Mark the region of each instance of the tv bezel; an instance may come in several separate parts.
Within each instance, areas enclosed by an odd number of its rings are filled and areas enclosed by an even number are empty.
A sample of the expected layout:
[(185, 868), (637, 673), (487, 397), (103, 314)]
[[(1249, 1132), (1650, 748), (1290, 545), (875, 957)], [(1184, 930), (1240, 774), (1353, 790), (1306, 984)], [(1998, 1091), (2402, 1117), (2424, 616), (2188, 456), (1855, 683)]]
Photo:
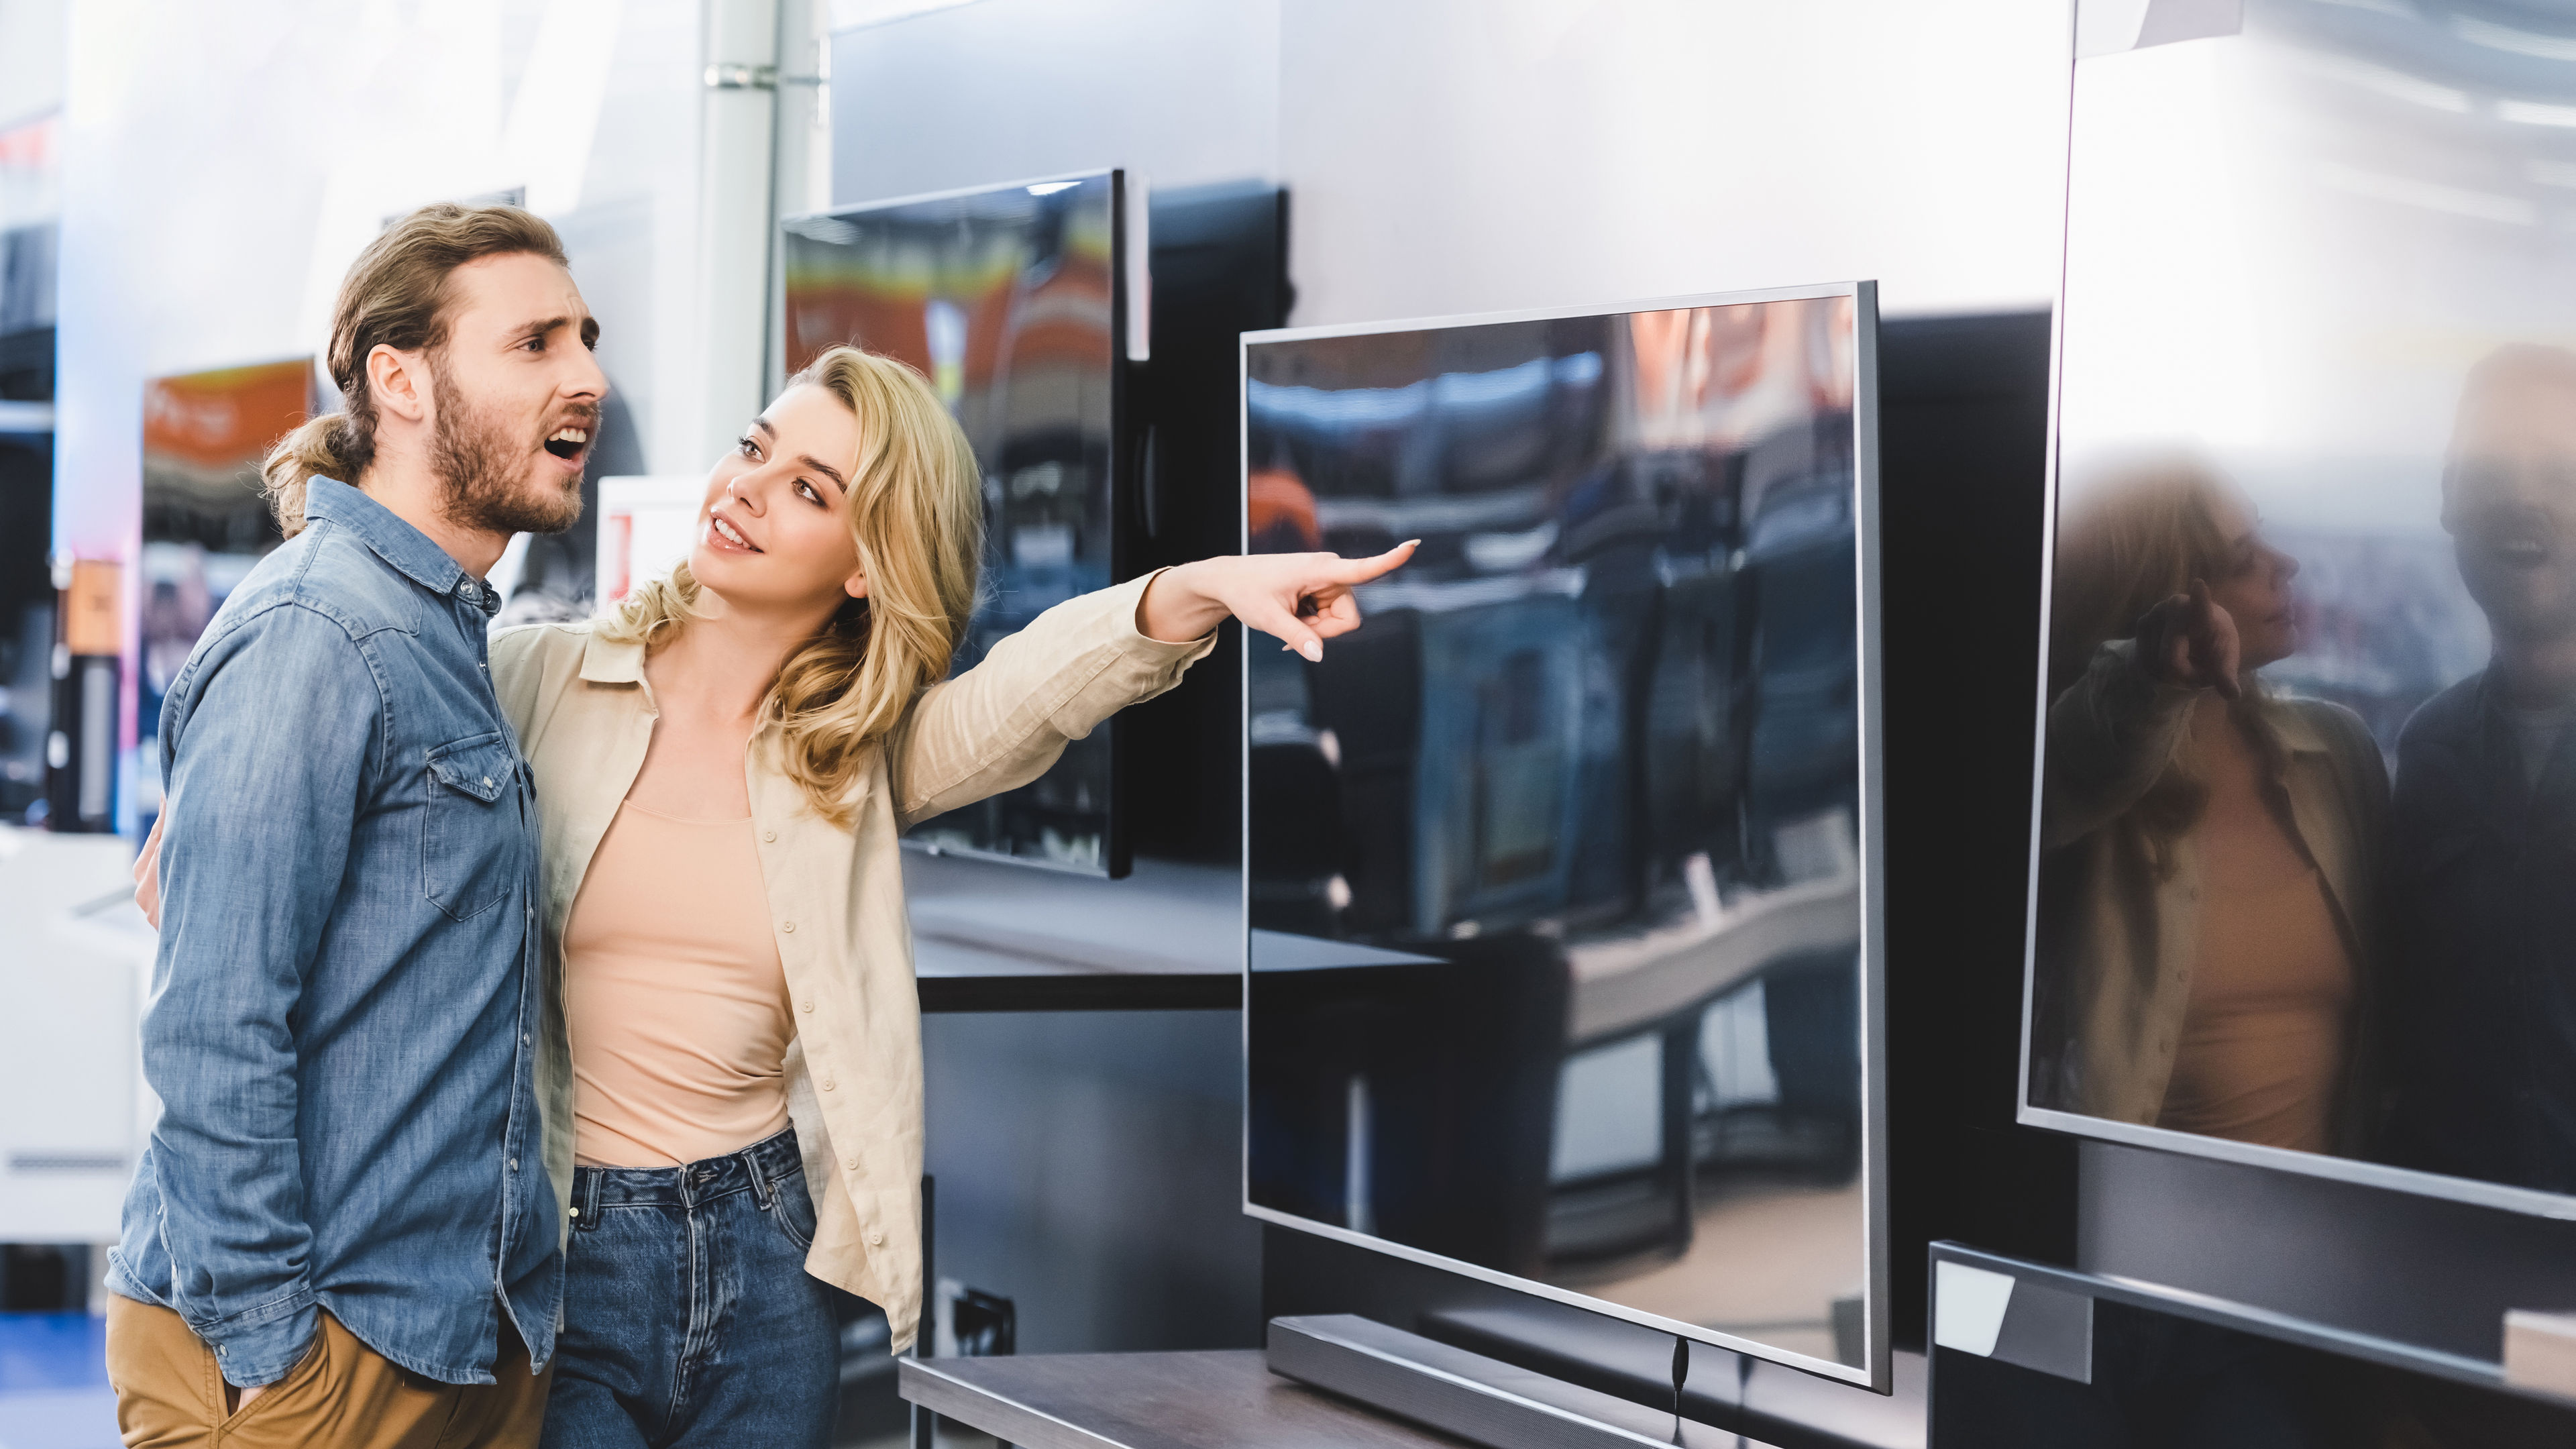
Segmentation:
[[(1853, 486), (1860, 754), (1859, 769), (1861, 1162), (1865, 1254), (1862, 1364), (1846, 1364), (1610, 1302), (1595, 1296), (1256, 1204), (1250, 1189), (1251, 863), (1249, 724), (1241, 737), (1244, 794), (1242, 809), (1244, 1121), (1240, 1192), (1244, 1213), (1257, 1220), (1421, 1264), (1884, 1394), (1893, 1392), (1893, 1340), (1886, 1124), (1884, 847), (1881, 712), (1877, 283), (1861, 281), (1702, 293), (1605, 304), (1528, 309), (1275, 329), (1240, 335), (1237, 386), (1240, 487), (1250, 475), (1249, 356), (1255, 346), (1310, 340), (1843, 297), (1854, 300)], [(1262, 646), (1246, 629), (1243, 718), (1249, 721), (1250, 650)], [(1240, 547), (1250, 552), (1249, 522)]]
[[(1052, 185), (1076, 185), (1106, 178), (1111, 190), (1112, 277), (1108, 505), (1110, 587), (1130, 581), (1135, 569), (1141, 442), (1134, 418), (1138, 382), (1132, 370), (1150, 360), (1150, 185), (1142, 175), (1118, 166), (1051, 174), (852, 203), (781, 217), (776, 225), (778, 279), (772, 305), (777, 341), (768, 351), (782, 378), (788, 375), (789, 340), (785, 256), (789, 229), (798, 222), (841, 219), (902, 208)], [(995, 862), (1095, 879), (1123, 879), (1132, 873), (1133, 857), (1125, 763), (1119, 744), (1119, 723), (1114, 716), (1099, 727), (1107, 735), (1108, 784), (1101, 866), (1096, 868), (1009, 853), (899, 837), (902, 848), (929, 855)]]
[[(2059, 422), (2065, 379), (2066, 268), (2062, 266), (2052, 311), (2047, 462), (2036, 640), (2038, 679), (2032, 717), (2033, 761), (2029, 810), (2028, 888), (2025, 905), (2020, 1046), (2015, 1105), (2017, 1123), (2081, 1137), (2562, 1220), (2576, 1220), (2576, 1196), (2358, 1159), (2248, 1143), (2174, 1129), (2122, 1122), (2033, 1104), (2031, 1078), (2042, 835), (2041, 806), (2046, 764), (2047, 673), (2063, 462)], [(2087, 56), (2070, 59), (2070, 102)], [(2070, 110), (2068, 164), (2071, 175), (2078, 143)], [(2063, 220), (2070, 236), (2074, 191), (2070, 185)]]

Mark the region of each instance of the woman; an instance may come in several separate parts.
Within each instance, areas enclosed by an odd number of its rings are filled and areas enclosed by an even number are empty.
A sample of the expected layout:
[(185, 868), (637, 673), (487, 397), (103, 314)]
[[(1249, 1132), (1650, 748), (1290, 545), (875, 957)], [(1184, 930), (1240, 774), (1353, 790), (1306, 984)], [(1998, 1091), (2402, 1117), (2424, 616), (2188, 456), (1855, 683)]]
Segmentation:
[(1360, 562), (1320, 554), (1204, 559), (1049, 609), (967, 674), (941, 682), (976, 599), (981, 510), (977, 465), (930, 386), (898, 362), (839, 347), (799, 374), (711, 474), (689, 561), (595, 622), (506, 630), (491, 650), (495, 684), (535, 773), (547, 859), (545, 935), (568, 1033), (547, 1056), (549, 1166), (570, 1177), (566, 1312), (545, 1433), (547, 1446), (827, 1443), (839, 1385), (828, 1283), (883, 1306), (898, 1348), (912, 1340), (920, 1309), (921, 1063), (897, 837), (910, 823), (1027, 782), (1112, 712), (1174, 686), (1230, 614), (1317, 659), (1321, 641), (1357, 626), (1349, 588), (1397, 566), (1411, 546)]
[(2046, 735), (2032, 1092), (2038, 1106), (2304, 1151), (2355, 1151), (2364, 1113), (2359, 1099), (2388, 788), (2383, 759), (2362, 721), (2339, 705), (2272, 695), (2253, 673), (2294, 653), (2300, 640), (2290, 584), (2298, 565), (2264, 541), (2243, 495), (2193, 463), (2170, 461), (2134, 467), (2092, 491), (2060, 520)]

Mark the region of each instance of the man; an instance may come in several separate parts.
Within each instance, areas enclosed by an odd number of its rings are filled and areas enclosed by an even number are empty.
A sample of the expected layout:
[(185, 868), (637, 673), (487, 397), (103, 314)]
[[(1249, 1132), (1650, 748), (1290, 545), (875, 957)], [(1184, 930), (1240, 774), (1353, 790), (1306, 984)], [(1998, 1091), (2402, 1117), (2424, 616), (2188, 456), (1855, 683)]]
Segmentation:
[(2393, 802), (2400, 971), (2387, 1021), (2394, 1113), (2388, 1156), (2408, 1166), (2552, 1191), (2576, 1191), (2576, 857), (2576, 752), (2566, 739), (2576, 715), (2576, 352), (2520, 343), (2497, 350), (2471, 370), (2459, 409), (2443, 487), (2443, 517), (2466, 588), (2490, 622), (2491, 665), (2424, 703), (2401, 731)]
[(162, 741), (173, 806), (158, 858), (162, 935), (142, 1031), (146, 1075), (164, 1105), (126, 1203), (123, 1242), (109, 1257), (108, 1367), (127, 1444), (535, 1445), (558, 1321), (566, 1184), (551, 1184), (535, 1086), (540, 1055), (564, 1050), (535, 968), (538, 846), (527, 775), (487, 677), (484, 631), (496, 601), (482, 579), (514, 532), (561, 530), (578, 515), (581, 471), (607, 385), (590, 352), (597, 335), (550, 226), (517, 208), (437, 206), (407, 216), (361, 254), (340, 289), (327, 361), (347, 410), (306, 423), (269, 457), (266, 484), (290, 540), (251, 572), (215, 617), (167, 696)]

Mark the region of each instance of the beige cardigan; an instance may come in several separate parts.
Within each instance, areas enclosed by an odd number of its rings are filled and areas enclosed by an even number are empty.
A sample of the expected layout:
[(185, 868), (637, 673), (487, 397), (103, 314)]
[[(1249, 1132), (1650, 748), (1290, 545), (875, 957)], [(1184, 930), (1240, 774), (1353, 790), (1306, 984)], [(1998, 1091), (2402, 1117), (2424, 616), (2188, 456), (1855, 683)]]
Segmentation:
[[(2198, 691), (2157, 683), (2137, 664), (2130, 640), (2099, 649), (2085, 675), (2053, 701), (2047, 715), (2038, 916), (2034, 945), (2031, 1100), (2034, 1105), (2151, 1126), (2162, 1111), (2187, 1008), (2198, 945), (2201, 868), (2194, 831), (2159, 843), (2132, 813), (2175, 757)], [(2366, 1100), (2389, 791), (2383, 757), (2358, 715), (2314, 699), (2272, 698), (2256, 706), (2280, 769), (2274, 780), (2295, 845), (2315, 864), (2356, 973), (2356, 1029), (2335, 1117), (2339, 1152), (2352, 1152), (2370, 1114)]]
[[(995, 647), (975, 669), (927, 689), (868, 767), (854, 794), (855, 825), (838, 829), (819, 817), (777, 764), (778, 732), (764, 728), (747, 749), (747, 783), (778, 949), (797, 1016), (787, 1063), (790, 1107), (819, 1224), (805, 1266), (813, 1275), (883, 1307), (898, 1351), (913, 1341), (923, 1301), (919, 1189), (923, 1166), (923, 1083), (918, 1010), (897, 836), (917, 821), (1028, 782), (1111, 713), (1169, 689), (1214, 646), (1214, 635), (1186, 645), (1154, 641), (1138, 631), (1134, 617), (1150, 576), (1059, 604)], [(561, 995), (560, 940), (589, 861), (641, 767), (658, 710), (644, 677), (642, 647), (601, 641), (588, 624), (527, 626), (497, 633), (490, 649), (495, 688), (535, 774), (543, 838), (547, 1025), (537, 1076), (547, 1165), (568, 1228), (573, 1164), (572, 1077)]]

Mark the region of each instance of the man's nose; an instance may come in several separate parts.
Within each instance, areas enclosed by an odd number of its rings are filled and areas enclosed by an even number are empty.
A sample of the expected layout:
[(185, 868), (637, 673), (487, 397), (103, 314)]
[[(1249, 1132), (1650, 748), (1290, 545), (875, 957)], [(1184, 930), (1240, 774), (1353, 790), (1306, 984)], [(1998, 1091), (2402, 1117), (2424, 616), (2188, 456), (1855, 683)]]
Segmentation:
[(586, 398), (594, 403), (604, 401), (610, 390), (610, 384), (594, 353), (585, 347), (578, 355), (578, 370), (569, 385), (572, 397)]

